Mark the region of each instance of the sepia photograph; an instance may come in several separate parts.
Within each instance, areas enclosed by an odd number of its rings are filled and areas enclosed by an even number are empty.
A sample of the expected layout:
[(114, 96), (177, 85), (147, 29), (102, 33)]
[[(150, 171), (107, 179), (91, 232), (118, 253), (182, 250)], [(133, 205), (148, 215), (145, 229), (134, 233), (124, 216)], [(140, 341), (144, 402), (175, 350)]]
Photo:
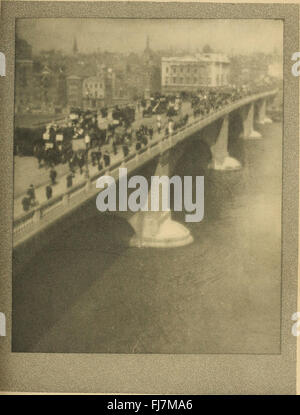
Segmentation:
[(279, 354), (281, 350), (281, 256), (283, 75), (283, 22), (275, 19), (167, 19), (26, 18), (16, 20), (15, 55), (13, 250), (12, 313), (12, 352), (165, 354)]

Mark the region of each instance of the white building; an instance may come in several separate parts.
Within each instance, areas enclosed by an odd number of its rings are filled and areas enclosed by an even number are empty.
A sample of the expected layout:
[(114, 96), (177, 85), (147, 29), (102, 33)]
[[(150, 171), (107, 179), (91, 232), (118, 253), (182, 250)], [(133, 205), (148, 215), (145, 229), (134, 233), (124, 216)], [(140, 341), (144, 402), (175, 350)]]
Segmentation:
[(105, 82), (103, 76), (95, 76), (84, 79), (82, 87), (83, 90), (82, 93), (84, 105), (85, 108), (98, 108), (102, 106), (104, 102), (105, 96)]
[(161, 60), (161, 68), (162, 90), (165, 93), (170, 93), (180, 91), (195, 90), (201, 87), (211, 87), (224, 86), (228, 85), (230, 62), (226, 55), (215, 53), (203, 53), (192, 56), (178, 57), (163, 57)]

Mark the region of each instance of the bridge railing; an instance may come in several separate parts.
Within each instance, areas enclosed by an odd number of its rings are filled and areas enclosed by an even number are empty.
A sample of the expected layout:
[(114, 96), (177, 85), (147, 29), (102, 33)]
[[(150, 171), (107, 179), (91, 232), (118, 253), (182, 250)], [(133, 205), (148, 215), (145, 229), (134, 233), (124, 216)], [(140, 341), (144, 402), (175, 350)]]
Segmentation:
[(151, 159), (175, 145), (197, 130), (206, 126), (229, 113), (251, 102), (270, 96), (274, 95), (278, 92), (274, 90), (246, 97), (229, 105), (202, 118), (196, 118), (191, 122), (175, 131), (172, 135), (161, 135), (157, 138), (152, 140), (144, 147), (131, 153), (122, 159), (104, 168), (90, 177), (75, 185), (64, 193), (56, 196), (38, 205), (33, 209), (15, 220), (13, 224), (13, 245), (16, 246), (47, 226), (60, 217), (70, 212), (84, 202), (99, 192), (95, 185), (98, 178), (108, 174), (118, 180), (118, 169), (123, 166), (127, 168), (129, 173), (141, 166)]

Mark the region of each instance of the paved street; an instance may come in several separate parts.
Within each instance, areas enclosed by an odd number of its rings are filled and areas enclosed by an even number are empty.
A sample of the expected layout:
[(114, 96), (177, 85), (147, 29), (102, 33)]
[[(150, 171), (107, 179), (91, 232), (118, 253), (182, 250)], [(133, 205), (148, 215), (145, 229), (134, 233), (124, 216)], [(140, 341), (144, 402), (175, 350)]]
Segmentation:
[[(34, 157), (22, 157), (16, 156), (14, 159), (14, 218), (16, 219), (20, 217), (24, 212), (22, 204), (22, 200), (30, 184), (35, 185), (36, 200), (40, 203), (47, 202), (45, 186), (50, 183), (50, 176), (49, 178), (50, 169), (43, 167), (38, 169), (38, 160)], [(57, 184), (53, 186), (53, 192), (52, 197), (60, 195), (65, 193), (67, 189), (67, 183), (66, 178), (69, 172), (68, 164), (60, 164), (55, 167), (57, 174)], [(156, 130), (156, 116), (152, 116), (151, 118), (143, 118), (141, 112), (137, 112), (136, 119), (132, 126), (133, 129), (137, 129), (142, 124), (150, 127), (151, 126)], [(117, 155), (114, 155), (112, 151), (111, 145), (104, 146), (110, 150), (111, 158), (111, 164), (120, 161), (123, 157), (122, 147), (119, 146)], [(85, 180), (85, 174), (80, 175), (78, 169), (73, 180), (73, 185), (79, 184)], [(191, 112), (189, 103), (183, 103), (182, 108), (182, 115), (184, 115)], [(89, 171), (90, 175), (96, 174), (98, 170), (97, 166), (93, 166), (89, 162)], [(165, 114), (162, 114), (162, 134), (167, 122), (167, 118)], [(157, 138), (157, 132), (154, 132), (153, 139)], [(130, 149), (133, 151), (134, 147)]]

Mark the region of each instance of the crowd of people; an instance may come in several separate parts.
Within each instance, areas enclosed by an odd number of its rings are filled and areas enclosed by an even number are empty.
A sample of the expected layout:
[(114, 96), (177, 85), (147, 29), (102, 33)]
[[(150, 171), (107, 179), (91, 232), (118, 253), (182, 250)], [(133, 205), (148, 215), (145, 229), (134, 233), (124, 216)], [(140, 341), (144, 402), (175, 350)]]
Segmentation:
[[(154, 119), (150, 126), (143, 123), (133, 129), (133, 125), (138, 107), (126, 105), (123, 109), (116, 106), (111, 110), (111, 117), (107, 108), (102, 108), (99, 113), (74, 109), (69, 113), (69, 119), (59, 124), (51, 123), (46, 126), (42, 133), (42, 139), (35, 145), (35, 156), (37, 157), (39, 168), (44, 166), (50, 170), (49, 176), (50, 182), (45, 189), (47, 200), (52, 197), (52, 187), (56, 184), (57, 173), (54, 166), (61, 163), (68, 163), (69, 171), (66, 177), (66, 184), (67, 188), (71, 187), (77, 170), (81, 176), (85, 172), (88, 177), (88, 165), (97, 166), (99, 171), (110, 165), (112, 153), (115, 157), (121, 149), (123, 157), (127, 156), (133, 151), (138, 151), (152, 140), (155, 133), (167, 136), (172, 134), (187, 124), (191, 115), (195, 117), (202, 117), (250, 94), (262, 91), (262, 85), (254, 85), (250, 86), (234, 87), (220, 90), (200, 90), (195, 93), (184, 93), (173, 96), (163, 97), (150, 101), (151, 115)], [(35, 197), (33, 184), (31, 185), (22, 203), (25, 212), (37, 203)], [(182, 114), (181, 106), (183, 101), (190, 102), (191, 114)], [(157, 116), (152, 109), (164, 108), (165, 117), (162, 117), (161, 111), (157, 111)], [(264, 85), (264, 88), (269, 87), (272, 85)], [(159, 105), (163, 101), (163, 107)]]
[(261, 92), (262, 92), (262, 88), (272, 87), (270, 84), (255, 84), (251, 85), (244, 85), (240, 87), (236, 87), (226, 88), (218, 90), (209, 90), (203, 91), (199, 90), (197, 94), (193, 94), (190, 98), (194, 117), (203, 116), (207, 115), (211, 112), (216, 111), (220, 109), (229, 104), (241, 99), (246, 96)]

